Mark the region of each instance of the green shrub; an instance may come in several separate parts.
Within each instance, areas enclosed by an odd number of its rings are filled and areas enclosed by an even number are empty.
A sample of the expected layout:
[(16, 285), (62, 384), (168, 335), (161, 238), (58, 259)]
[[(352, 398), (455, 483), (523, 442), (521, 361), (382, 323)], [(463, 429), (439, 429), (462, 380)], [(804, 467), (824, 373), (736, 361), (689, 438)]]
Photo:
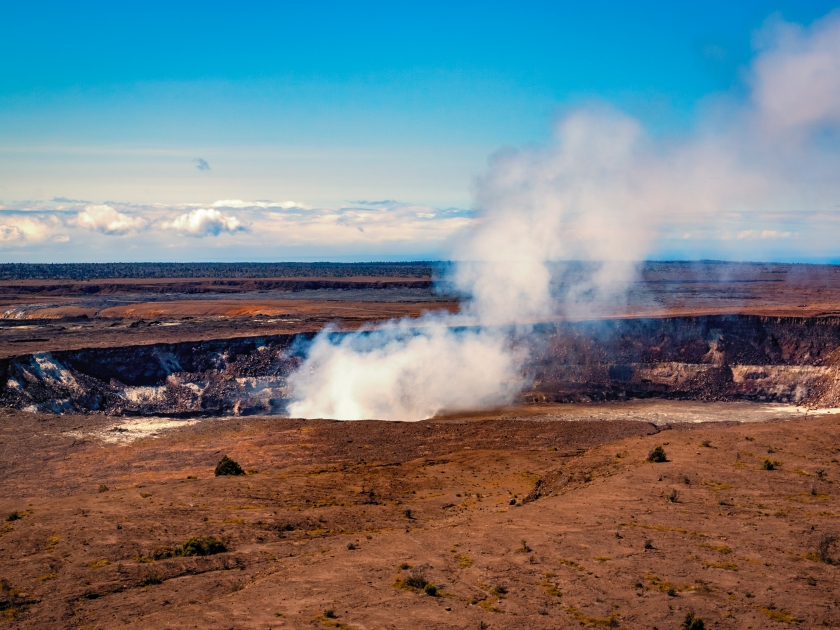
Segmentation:
[(651, 451), (647, 458), (649, 462), (658, 463), (662, 463), (668, 461), (666, 454), (662, 446), (658, 445)]
[(686, 616), (681, 627), (682, 630), (705, 630), (705, 625), (703, 619), (699, 617), (695, 617), (693, 612), (688, 612)]
[(213, 537), (193, 537), (181, 544), (171, 547), (161, 547), (154, 550), (151, 555), (152, 559), (159, 560), (174, 557), (207, 556), (225, 552), (228, 551), (227, 547), (220, 539)]
[(227, 547), (220, 539), (213, 537), (192, 537), (181, 545), (175, 547), (174, 551), (176, 556), (204, 556), (213, 555), (227, 551)]
[(225, 455), (218, 463), (215, 469), (215, 476), (245, 475), (245, 473), (241, 466), (237, 462)]
[(412, 571), (402, 582), (408, 587), (419, 590), (424, 590), (429, 583), (424, 574), (419, 571)]
[(765, 459), (762, 466), (764, 470), (768, 470), (769, 471), (775, 470), (776, 466), (775, 462), (772, 461), (768, 459)]
[(154, 585), (158, 585), (163, 583), (163, 581), (157, 574), (153, 572), (145, 576), (141, 583), (144, 586)]
[(838, 538), (834, 533), (827, 533), (822, 535), (818, 541), (817, 548), (817, 555), (820, 561), (829, 564), (834, 564), (834, 561), (831, 555), (832, 549), (837, 542)]

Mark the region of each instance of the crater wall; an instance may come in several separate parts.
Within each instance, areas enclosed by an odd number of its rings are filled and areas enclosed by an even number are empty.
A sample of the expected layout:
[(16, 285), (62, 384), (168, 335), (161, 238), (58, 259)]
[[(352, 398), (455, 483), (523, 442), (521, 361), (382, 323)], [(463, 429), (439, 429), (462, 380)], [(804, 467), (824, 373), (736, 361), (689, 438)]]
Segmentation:
[[(529, 358), (523, 371), (529, 385), (520, 396), (520, 402), (574, 402), (654, 397), (701, 400), (747, 400), (794, 403), (811, 406), (836, 406), (840, 400), (837, 365), (840, 361), (840, 317), (803, 318), (731, 315), (723, 316), (626, 319), (540, 324), (532, 335), (515, 343), (527, 346)], [(40, 412), (102, 412), (115, 415), (241, 415), (283, 413), (290, 397), (286, 378), (301, 364), (303, 349), (313, 334), (290, 334), (168, 344), (154, 344), (26, 354), (0, 360), (0, 405)]]

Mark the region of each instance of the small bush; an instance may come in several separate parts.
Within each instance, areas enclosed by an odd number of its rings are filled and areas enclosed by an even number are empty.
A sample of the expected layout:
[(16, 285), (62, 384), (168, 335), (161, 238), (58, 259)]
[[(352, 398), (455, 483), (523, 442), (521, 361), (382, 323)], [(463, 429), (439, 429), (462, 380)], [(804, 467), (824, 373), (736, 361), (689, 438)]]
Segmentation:
[(323, 614), (324, 617), (328, 619), (335, 619), (336, 617), (335, 611), (332, 609), (326, 609)]
[(834, 561), (831, 556), (831, 552), (838, 539), (836, 535), (832, 533), (827, 533), (822, 535), (818, 541), (817, 548), (817, 555), (820, 561), (826, 563), (833, 565)]
[(681, 627), (681, 630), (705, 630), (705, 624), (702, 618), (698, 617), (695, 617), (693, 612), (688, 612), (686, 616)]
[(644, 549), (649, 550), (655, 549), (654, 548), (652, 541), (648, 539), (649, 540), (645, 540), (644, 545)]
[(351, 551), (357, 549), (356, 545), (353, 543), (351, 542), (347, 544), (346, 548)]
[[(174, 547), (160, 547), (153, 550), (150, 556), (152, 560), (160, 560), (173, 557), (174, 555)], [(142, 558), (142, 556), (138, 556), (138, 560)], [(148, 562), (148, 559), (142, 560)]]
[(15, 511), (7, 515), (5, 519), (7, 522), (11, 522), (19, 520), (23, 518), (23, 514), (19, 512)]
[(429, 583), (422, 571), (412, 571), (403, 581), (404, 585), (410, 588), (420, 590), (424, 590)]
[(769, 471), (775, 470), (776, 466), (776, 463), (768, 459), (765, 459), (763, 463), (762, 468)]
[(668, 498), (669, 502), (675, 503), (679, 502), (678, 497), (678, 491), (674, 488), (669, 495)]
[(151, 555), (151, 559), (158, 560), (175, 557), (208, 556), (228, 551), (227, 547), (220, 539), (213, 537), (193, 537), (180, 545), (172, 547), (161, 547), (154, 550)]
[(158, 585), (163, 583), (163, 581), (157, 574), (153, 572), (145, 576), (141, 583), (144, 586), (154, 585)]
[(104, 484), (100, 484), (98, 488), (98, 492), (101, 493), (109, 491), (109, 487), (108, 486)]
[(241, 466), (237, 462), (225, 455), (218, 463), (215, 469), (215, 476), (245, 475), (245, 473)]
[(436, 586), (427, 579), (422, 569), (414, 569), (405, 577), (398, 577), (394, 585), (399, 588), (424, 594), (432, 597), (436, 597), (440, 595)]
[(515, 550), (518, 552), (525, 553), (530, 553), (532, 550), (528, 545), (525, 539), (521, 539), (521, 546)]
[(227, 547), (220, 539), (213, 537), (207, 537), (203, 538), (197, 537), (193, 537), (181, 545), (175, 547), (175, 556), (204, 556), (213, 555), (227, 551)]
[(647, 458), (649, 462), (656, 463), (662, 463), (668, 461), (666, 454), (662, 446), (658, 445), (650, 452)]

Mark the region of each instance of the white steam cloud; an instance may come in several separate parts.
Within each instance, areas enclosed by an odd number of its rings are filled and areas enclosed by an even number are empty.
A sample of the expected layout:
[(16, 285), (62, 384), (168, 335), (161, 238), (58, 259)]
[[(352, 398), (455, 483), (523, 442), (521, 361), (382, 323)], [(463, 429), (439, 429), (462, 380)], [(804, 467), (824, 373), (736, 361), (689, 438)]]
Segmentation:
[[(832, 211), (840, 199), (840, 14), (832, 14), (807, 28), (772, 20), (755, 36), (758, 53), (748, 73), (749, 96), (740, 102), (722, 96), (713, 100), (693, 133), (676, 138), (651, 137), (640, 122), (603, 105), (573, 111), (558, 122), (554, 140), (549, 146), (500, 152), (492, 161), (488, 174), (478, 181), (476, 198), (481, 212), (478, 225), (457, 244), (453, 258), (458, 262), (451, 280), (472, 298), (455, 317), (430, 316), (340, 337), (330, 330), (316, 337), (300, 370), (291, 379), (295, 398), (288, 411), (294, 416), (364, 419), (420, 420), (436, 413), (511, 403), (525, 383), (520, 376), (523, 357), (513, 355), (513, 339), (528, 333), (530, 324), (560, 315), (583, 316), (625, 299), (628, 282), (634, 279), (637, 266), (667, 232), (692, 223), (698, 231), (713, 230), (723, 221), (747, 223), (750, 227), (734, 232), (733, 247), (749, 238), (785, 238), (791, 235), (765, 226), (779, 216)], [(588, 261), (588, 273), (552, 279), (550, 260)], [(560, 282), (552, 296), (552, 280)]]
[(442, 411), (496, 406), (507, 403), (520, 391), (522, 384), (517, 361), (509, 349), (509, 340), (500, 331), (451, 329), (449, 320), (428, 316), (420, 321), (403, 320), (395, 325), (334, 338), (332, 330), (322, 332), (310, 347), (306, 363), (292, 378), (297, 400), (290, 406), (290, 415), (297, 417), (322, 417), (349, 420), (371, 418), (410, 421), (431, 417)]

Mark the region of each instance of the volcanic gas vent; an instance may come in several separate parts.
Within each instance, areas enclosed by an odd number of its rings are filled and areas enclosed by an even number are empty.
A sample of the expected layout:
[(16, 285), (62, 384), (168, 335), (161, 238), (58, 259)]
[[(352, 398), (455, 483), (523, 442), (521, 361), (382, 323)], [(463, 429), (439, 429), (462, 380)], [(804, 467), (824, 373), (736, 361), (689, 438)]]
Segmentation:
[[(575, 402), (652, 397), (703, 400), (749, 400), (835, 407), (840, 399), (837, 368), (840, 361), (840, 318), (774, 318), (751, 316), (715, 316), (570, 322), (540, 325), (529, 337), (515, 341), (528, 358), (521, 377), (530, 384), (520, 396), (519, 402)], [(301, 364), (312, 335), (279, 335), (275, 336), (40, 353), (6, 358), (0, 364), (0, 403), (34, 412), (102, 412), (115, 415), (166, 415), (170, 416), (284, 414), (293, 398), (288, 379)]]

